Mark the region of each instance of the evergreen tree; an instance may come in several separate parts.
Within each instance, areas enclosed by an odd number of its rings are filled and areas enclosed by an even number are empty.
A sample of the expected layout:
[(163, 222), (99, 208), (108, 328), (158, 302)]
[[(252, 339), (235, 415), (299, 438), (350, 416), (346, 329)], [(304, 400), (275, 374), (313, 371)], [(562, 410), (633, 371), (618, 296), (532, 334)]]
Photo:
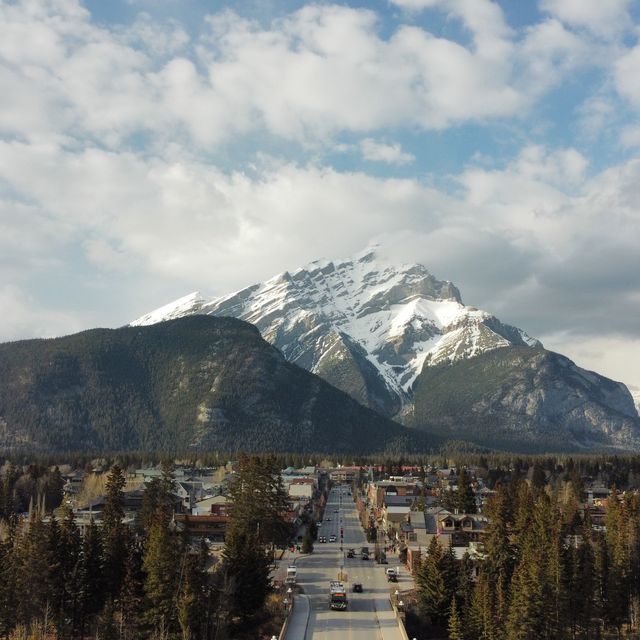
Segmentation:
[(236, 528), (256, 535), (261, 544), (285, 548), (292, 535), (291, 526), (283, 519), (289, 508), (288, 500), (283, 485), (279, 466), (273, 457), (265, 458), (242, 455), (239, 461), (239, 468), (229, 488), (229, 498), (234, 507), (231, 516), (232, 525)]
[(444, 553), (435, 536), (431, 541), (426, 555), (419, 568), (416, 575), (417, 603), (421, 615), (426, 616), (434, 626), (443, 626), (446, 621), (448, 607), (450, 602), (449, 591), (442, 568), (442, 561)]
[(122, 640), (135, 640), (141, 636), (144, 599), (144, 576), (142, 568), (142, 553), (133, 539), (129, 546), (125, 574), (119, 598), (120, 604), (120, 613), (122, 625)]
[(475, 496), (470, 479), (464, 467), (463, 467), (460, 472), (458, 484), (458, 489), (455, 495), (455, 506), (459, 513), (476, 514), (476, 505)]
[(448, 624), (448, 636), (449, 640), (464, 640), (461, 620), (457, 610), (456, 599), (452, 597), (450, 608), (450, 612)]
[(105, 602), (104, 593), (104, 581), (102, 540), (98, 529), (93, 519), (85, 533), (82, 545), (81, 559), (78, 568), (78, 574), (76, 578), (78, 586), (78, 604), (77, 629), (82, 637), (85, 632), (86, 628), (92, 624), (97, 614), (102, 611)]
[(108, 599), (99, 618), (96, 631), (96, 640), (120, 640), (120, 635), (114, 619), (114, 609), (112, 600)]
[(270, 589), (270, 559), (257, 533), (248, 531), (238, 524), (234, 525), (233, 519), (224, 545), (222, 569), (225, 575), (226, 581), (230, 589), (229, 606), (230, 615), (239, 616), (246, 619), (263, 609), (265, 601)]
[(68, 637), (70, 633), (78, 628), (79, 602), (79, 596), (81, 589), (82, 542), (79, 530), (76, 524), (73, 511), (67, 506), (63, 511), (63, 516), (60, 526), (60, 559), (64, 591), (60, 610), (57, 614), (58, 632), (61, 637)]
[(16, 540), (16, 565), (17, 617), (19, 622), (27, 626), (34, 622), (42, 619), (48, 604), (47, 579), (48, 575), (48, 556), (46, 528), (43, 522), (40, 509), (32, 507), (28, 520)]
[(156, 630), (160, 628), (171, 630), (176, 628), (176, 613), (175, 609), (179, 572), (181, 559), (179, 551), (179, 542), (175, 534), (169, 530), (164, 521), (164, 516), (160, 513), (152, 525), (147, 539), (143, 561), (143, 568), (146, 574), (144, 589), (146, 598), (145, 614), (147, 622)]
[(125, 571), (125, 565), (127, 550), (127, 537), (128, 531), (126, 525), (122, 522), (124, 515), (123, 502), (124, 496), (123, 491), (126, 481), (123, 471), (118, 465), (114, 465), (111, 469), (106, 481), (105, 503), (102, 515), (102, 530), (104, 553), (104, 578), (106, 591), (111, 597), (115, 597), (120, 590)]
[(492, 592), (486, 572), (481, 570), (476, 583), (471, 600), (471, 607), (468, 614), (468, 622), (466, 627), (470, 640), (497, 640), (500, 636), (497, 631), (494, 620)]
[(16, 621), (17, 575), (17, 561), (15, 545), (16, 528), (14, 516), (10, 517), (7, 538), (4, 540), (0, 540), (0, 634), (4, 637), (8, 637), (9, 633), (14, 626)]
[(309, 554), (313, 552), (314, 547), (313, 542), (313, 538), (309, 529), (308, 528), (304, 535), (302, 543), (302, 553)]
[(201, 638), (206, 626), (207, 613), (205, 604), (207, 596), (205, 566), (201, 548), (199, 556), (187, 555), (177, 605), (177, 614), (183, 640), (194, 640)]
[(47, 534), (47, 561), (48, 569), (46, 579), (49, 605), (56, 628), (60, 631), (64, 628), (65, 604), (65, 592), (63, 560), (63, 556), (64, 550), (62, 544), (63, 541), (61, 529), (56, 518), (52, 516), (49, 523)]

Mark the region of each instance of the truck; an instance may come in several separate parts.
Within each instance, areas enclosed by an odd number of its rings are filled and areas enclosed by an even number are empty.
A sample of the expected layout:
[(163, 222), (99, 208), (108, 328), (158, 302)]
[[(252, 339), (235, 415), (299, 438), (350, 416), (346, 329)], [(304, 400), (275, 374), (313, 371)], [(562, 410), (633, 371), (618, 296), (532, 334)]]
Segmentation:
[(297, 572), (297, 567), (294, 565), (289, 565), (287, 568), (286, 578), (285, 579), (285, 583), (291, 585), (296, 584)]
[(330, 583), (329, 606), (330, 609), (339, 610), (346, 610), (348, 602), (346, 589), (344, 583), (340, 581), (332, 581)]

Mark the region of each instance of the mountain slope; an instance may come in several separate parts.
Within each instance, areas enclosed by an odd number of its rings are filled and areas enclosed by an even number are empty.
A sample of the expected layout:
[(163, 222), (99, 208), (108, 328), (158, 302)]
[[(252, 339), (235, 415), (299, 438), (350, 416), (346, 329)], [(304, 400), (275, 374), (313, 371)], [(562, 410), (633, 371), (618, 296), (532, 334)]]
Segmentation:
[(0, 345), (0, 446), (48, 450), (72, 449), (106, 450), (110, 449), (304, 451), (370, 453), (374, 451), (424, 449), (431, 441), (423, 434), (415, 433), (362, 406), (316, 376), (286, 361), (280, 352), (263, 340), (255, 327), (236, 319), (193, 316), (144, 327), (130, 327), (113, 330), (98, 329), (51, 340), (30, 340)]
[(638, 450), (640, 446), (640, 421), (630, 393), (625, 386), (579, 367), (562, 355), (537, 348), (509, 347), (488, 352), (469, 360), (425, 369), (415, 383), (415, 406), (407, 421), (415, 427), (427, 429), (444, 437), (468, 439), (477, 443), (518, 451), (533, 451), (574, 450), (613, 447)]
[(397, 266), (385, 261), (374, 248), (351, 260), (332, 262), (316, 262), (291, 273), (285, 272), (263, 283), (254, 285), (235, 293), (208, 301), (196, 292), (134, 321), (131, 326), (149, 325), (162, 320), (193, 314), (237, 317), (256, 325), (265, 339), (280, 349), (288, 360), (316, 373), (363, 404), (387, 416), (394, 416), (411, 406), (413, 383), (423, 367), (468, 358), (493, 349), (515, 345), (539, 345), (521, 330), (504, 324), (488, 313), (462, 304), (459, 290), (450, 282), (437, 280), (420, 264)]

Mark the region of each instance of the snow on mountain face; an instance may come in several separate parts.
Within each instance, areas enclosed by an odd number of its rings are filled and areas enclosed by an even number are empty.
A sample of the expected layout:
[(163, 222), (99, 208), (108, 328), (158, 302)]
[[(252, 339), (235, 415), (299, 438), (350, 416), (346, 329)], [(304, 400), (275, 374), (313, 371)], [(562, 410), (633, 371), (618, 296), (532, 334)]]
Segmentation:
[(635, 407), (640, 416), (640, 388), (632, 385), (627, 385), (633, 399)]
[(520, 330), (504, 324), (488, 313), (463, 304), (458, 289), (449, 281), (438, 281), (420, 264), (395, 266), (380, 258), (374, 248), (351, 260), (332, 262), (315, 262), (294, 272), (284, 272), (265, 282), (207, 302), (197, 293), (180, 299), (134, 321), (131, 325), (144, 325), (192, 314), (207, 314), (240, 318), (257, 326), (264, 338), (280, 349), (287, 359), (321, 376), (367, 405), (389, 415), (399, 412), (411, 397), (413, 383), (423, 367), (474, 356), (493, 349), (514, 345), (540, 345)]

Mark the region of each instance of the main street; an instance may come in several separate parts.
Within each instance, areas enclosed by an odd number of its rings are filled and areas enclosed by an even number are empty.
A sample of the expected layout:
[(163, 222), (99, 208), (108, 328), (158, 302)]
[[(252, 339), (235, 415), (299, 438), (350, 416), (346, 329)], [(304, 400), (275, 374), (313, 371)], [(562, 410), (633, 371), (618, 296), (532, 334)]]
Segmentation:
[[(306, 637), (287, 634), (287, 640), (402, 640), (389, 599), (390, 585), (387, 581), (385, 570), (389, 565), (378, 565), (373, 558), (374, 545), (368, 543), (361, 527), (353, 501), (346, 487), (335, 487), (330, 493), (324, 514), (324, 521), (318, 532), (318, 537), (335, 535), (338, 541), (325, 543), (315, 542), (313, 554), (299, 558), (297, 580), (310, 600), (310, 613)], [(329, 610), (329, 581), (338, 579), (341, 573), (348, 592), (349, 604), (346, 611)], [(360, 557), (361, 546), (370, 546), (371, 560), (363, 561)], [(401, 589), (409, 586), (409, 576), (401, 576), (397, 586)], [(363, 585), (363, 593), (353, 593), (352, 586), (355, 581)], [(354, 548), (358, 554), (352, 559), (346, 558), (347, 548)], [(343, 544), (339, 541), (343, 529)]]

